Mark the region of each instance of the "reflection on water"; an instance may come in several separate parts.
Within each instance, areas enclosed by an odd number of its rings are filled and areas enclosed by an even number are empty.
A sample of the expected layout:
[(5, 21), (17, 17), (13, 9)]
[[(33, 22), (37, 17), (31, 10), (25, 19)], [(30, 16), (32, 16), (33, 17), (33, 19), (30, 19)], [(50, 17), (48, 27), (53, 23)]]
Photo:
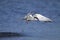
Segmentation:
[(20, 33), (8, 32), (0, 32), (0, 38), (3, 37), (21, 37), (26, 35)]

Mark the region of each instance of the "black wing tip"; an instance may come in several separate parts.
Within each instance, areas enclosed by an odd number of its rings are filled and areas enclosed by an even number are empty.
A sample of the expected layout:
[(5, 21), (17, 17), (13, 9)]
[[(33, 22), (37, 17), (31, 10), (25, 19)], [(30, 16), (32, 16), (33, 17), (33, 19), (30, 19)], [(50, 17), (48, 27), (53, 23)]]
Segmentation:
[(43, 21), (46, 22), (50, 22), (50, 23), (54, 21)]

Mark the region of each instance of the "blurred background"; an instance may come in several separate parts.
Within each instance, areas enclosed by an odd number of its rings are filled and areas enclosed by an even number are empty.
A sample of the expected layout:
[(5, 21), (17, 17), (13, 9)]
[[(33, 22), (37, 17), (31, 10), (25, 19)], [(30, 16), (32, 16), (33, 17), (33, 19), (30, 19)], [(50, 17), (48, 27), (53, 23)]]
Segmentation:
[[(0, 38), (0, 40), (60, 40), (60, 0), (0, 0), (0, 32), (8, 32), (17, 33), (21, 33), (25, 35), (29, 35), (28, 36), (20, 37), (4, 37)], [(47, 23), (36, 21), (29, 22), (28, 24), (23, 20), (21, 19), (29, 12), (31, 11), (34, 11), (43, 15), (47, 17), (52, 19), (54, 22), (50, 23)], [(30, 36), (32, 37), (29, 37)]]

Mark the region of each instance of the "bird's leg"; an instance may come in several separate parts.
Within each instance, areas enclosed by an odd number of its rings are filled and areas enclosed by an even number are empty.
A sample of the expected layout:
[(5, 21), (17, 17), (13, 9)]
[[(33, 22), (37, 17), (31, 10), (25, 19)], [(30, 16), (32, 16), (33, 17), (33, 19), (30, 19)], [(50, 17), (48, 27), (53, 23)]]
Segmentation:
[(27, 25), (29, 21), (32, 21), (30, 20), (26, 20)]
[(28, 23), (28, 21), (26, 20), (27, 25)]
[(28, 20), (26, 20), (27, 25), (28, 24)]

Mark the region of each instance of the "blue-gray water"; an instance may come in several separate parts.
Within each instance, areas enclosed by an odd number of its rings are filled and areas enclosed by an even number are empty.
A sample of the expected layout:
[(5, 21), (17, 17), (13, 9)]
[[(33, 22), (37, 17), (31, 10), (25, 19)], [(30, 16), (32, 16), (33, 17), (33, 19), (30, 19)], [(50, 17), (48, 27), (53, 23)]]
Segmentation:
[[(60, 40), (60, 0), (0, 0), (0, 32), (12, 32), (21, 33), (29, 36), (27, 37), (28, 36), (20, 37), (7, 37), (3, 38), (5, 37), (1, 38), (0, 39), (1, 40)], [(22, 18), (30, 11), (34, 11), (43, 15), (49, 18), (50, 18), (55, 22), (50, 23), (38, 22), (39, 21), (35, 22), (36, 21), (32, 22), (28, 23), (28, 24), (23, 21)], [(32, 37), (29, 37), (30, 36)]]

